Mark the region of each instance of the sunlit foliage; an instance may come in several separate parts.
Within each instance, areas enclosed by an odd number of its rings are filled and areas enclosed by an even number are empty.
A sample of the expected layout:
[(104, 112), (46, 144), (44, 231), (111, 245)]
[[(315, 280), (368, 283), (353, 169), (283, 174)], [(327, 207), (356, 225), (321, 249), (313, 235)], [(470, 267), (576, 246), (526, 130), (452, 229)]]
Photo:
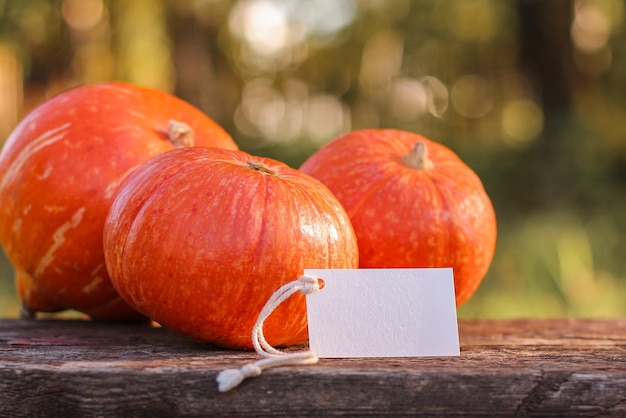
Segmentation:
[[(626, 30), (624, 0), (581, 0), (542, 2), (483, 0), (417, 1), (395, 0), (0, 0), (0, 145), (25, 113), (55, 93), (82, 83), (118, 79), (164, 89), (192, 102), (224, 126), (244, 150), (278, 159), (296, 166), (323, 144), (342, 133), (355, 129), (393, 127), (421, 133), (454, 149), (480, 175), (493, 200), (499, 220), (499, 242), (493, 266), (475, 297), (459, 313), (466, 316), (626, 315), (626, 216), (626, 141), (622, 122), (626, 119)], [(17, 304), (11, 286), (10, 267), (0, 262), (0, 282), (8, 289), (0, 294), (0, 315), (15, 315)]]

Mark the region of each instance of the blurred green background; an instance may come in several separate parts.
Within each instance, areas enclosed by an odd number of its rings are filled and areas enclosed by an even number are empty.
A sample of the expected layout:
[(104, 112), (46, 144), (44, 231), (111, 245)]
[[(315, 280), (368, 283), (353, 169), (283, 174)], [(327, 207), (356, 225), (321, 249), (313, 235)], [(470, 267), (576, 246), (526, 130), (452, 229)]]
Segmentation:
[[(478, 173), (494, 203), (499, 223), (498, 245), (492, 267), (475, 296), (459, 310), (460, 317), (626, 316), (626, 42), (625, 3), (618, 0), (535, 1), (465, 0), (429, 1), (379, 0), (0, 0), (0, 145), (24, 115), (53, 94), (79, 84), (116, 79), (154, 87), (173, 93), (202, 109), (230, 132), (243, 150), (283, 161), (296, 167), (324, 143), (344, 132), (357, 129), (390, 127), (419, 132), (450, 147)], [(0, 258), (0, 316), (16, 317), (19, 310), (10, 266), (2, 254)]]

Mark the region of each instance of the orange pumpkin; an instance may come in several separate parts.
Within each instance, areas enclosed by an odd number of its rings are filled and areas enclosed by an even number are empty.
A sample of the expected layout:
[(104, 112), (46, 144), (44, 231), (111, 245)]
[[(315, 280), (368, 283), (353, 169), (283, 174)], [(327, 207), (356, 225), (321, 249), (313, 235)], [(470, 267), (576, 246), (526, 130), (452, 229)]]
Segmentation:
[[(139, 168), (124, 182), (111, 208), (104, 227), (104, 246), (107, 265), (114, 286), (127, 303), (161, 325), (203, 341), (230, 348), (251, 348), (252, 328), (265, 303), (277, 289), (301, 276), (305, 268), (358, 268), (358, 252), (355, 235), (347, 215), (338, 201), (324, 185), (311, 177), (282, 163), (242, 152), (216, 149), (187, 148), (174, 150), (156, 157)], [(264, 324), (265, 336), (271, 344), (284, 346), (300, 342), (308, 338), (304, 295), (296, 294), (281, 305)]]
[(486, 273), (494, 255), (497, 231), (493, 206), (478, 176), (450, 149), (417, 134), (396, 130), (363, 130), (349, 133), (330, 142), (309, 158), (301, 167), (302, 171), (310, 174), (328, 186), (340, 201), (348, 213), (358, 238), (361, 267), (453, 267), (455, 279), (456, 302), (458, 307), (472, 296)]
[(119, 298), (110, 282), (104, 263), (102, 244), (102, 229), (106, 215), (121, 181), (138, 166), (153, 156), (176, 147), (194, 144), (238, 149), (229, 135), (211, 119), (189, 104), (164, 92), (122, 83), (111, 82), (84, 86), (61, 93), (38, 107), (25, 117), (9, 137), (0, 154), (0, 241), (16, 272), (16, 284), (24, 308), (32, 312), (74, 309), (85, 313), (94, 318), (117, 320), (135, 319), (140, 316)]

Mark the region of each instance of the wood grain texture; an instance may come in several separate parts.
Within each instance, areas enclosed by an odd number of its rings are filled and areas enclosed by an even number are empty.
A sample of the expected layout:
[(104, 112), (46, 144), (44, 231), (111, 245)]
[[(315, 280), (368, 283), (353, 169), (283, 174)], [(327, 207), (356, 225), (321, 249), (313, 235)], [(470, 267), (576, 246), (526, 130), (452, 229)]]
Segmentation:
[(257, 358), (254, 352), (230, 351), (195, 342), (164, 329), (138, 325), (125, 325), (68, 320), (0, 320), (0, 417), (43, 417), (276, 416), (494, 416), (498, 417), (551, 416), (560, 417), (587, 416), (626, 417), (626, 320), (599, 320), (559, 319), (555, 320), (474, 320), (460, 322), (461, 356), (448, 358), (324, 359), (312, 366), (283, 367), (265, 371), (261, 376), (247, 380), (231, 392), (219, 394), (215, 380), (217, 373), (226, 368), (239, 367)]

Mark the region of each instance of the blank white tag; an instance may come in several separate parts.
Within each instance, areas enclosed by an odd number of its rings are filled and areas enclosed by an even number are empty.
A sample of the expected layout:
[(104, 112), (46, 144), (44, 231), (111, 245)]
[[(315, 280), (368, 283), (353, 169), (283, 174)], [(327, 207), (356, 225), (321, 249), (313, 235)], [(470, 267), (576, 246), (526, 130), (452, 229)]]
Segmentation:
[(310, 350), (322, 358), (437, 356), (460, 356), (453, 277), (452, 268), (424, 268), (420, 269), (305, 269), (305, 275), (317, 276), (324, 280), (324, 288), (306, 296)]

